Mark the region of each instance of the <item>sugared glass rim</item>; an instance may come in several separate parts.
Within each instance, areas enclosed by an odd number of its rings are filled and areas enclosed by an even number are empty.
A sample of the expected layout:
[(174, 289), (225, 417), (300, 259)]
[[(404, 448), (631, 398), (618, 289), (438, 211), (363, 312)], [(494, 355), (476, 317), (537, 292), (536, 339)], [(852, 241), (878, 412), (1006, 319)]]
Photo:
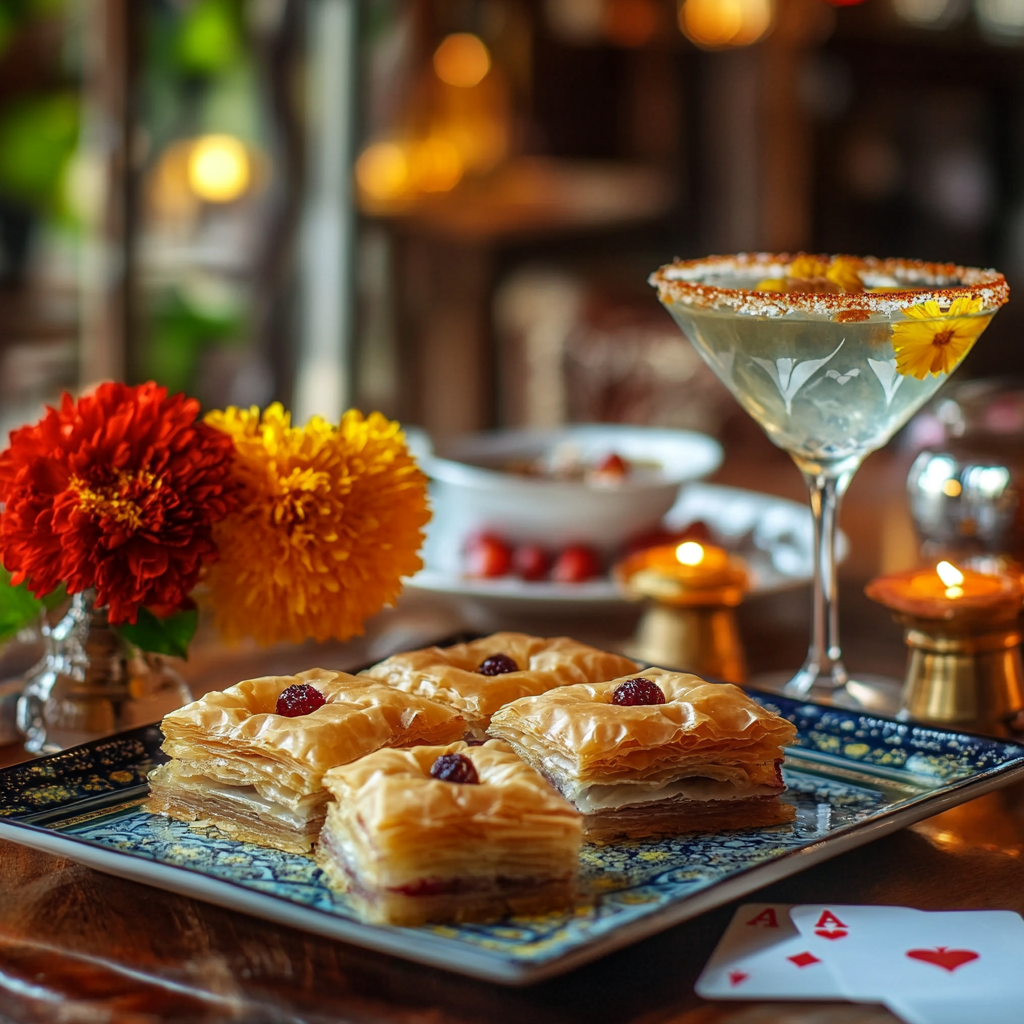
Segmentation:
[(992, 312), (1009, 300), (1009, 287), (1003, 275), (997, 271), (897, 258), (813, 256), (824, 263), (840, 258), (857, 260), (862, 275), (868, 279), (896, 279), (897, 284), (914, 285), (914, 290), (898, 290), (824, 293), (759, 291), (702, 283), (698, 278), (715, 273), (742, 273), (770, 279), (784, 277), (787, 266), (802, 254), (743, 253), (676, 261), (663, 266), (649, 276), (648, 282), (658, 289), (659, 299), (668, 306), (676, 302), (708, 309), (724, 307), (743, 314), (778, 317), (795, 312), (831, 316), (855, 310), (889, 315), (934, 299), (944, 310), (957, 298), (981, 298), (983, 311)]

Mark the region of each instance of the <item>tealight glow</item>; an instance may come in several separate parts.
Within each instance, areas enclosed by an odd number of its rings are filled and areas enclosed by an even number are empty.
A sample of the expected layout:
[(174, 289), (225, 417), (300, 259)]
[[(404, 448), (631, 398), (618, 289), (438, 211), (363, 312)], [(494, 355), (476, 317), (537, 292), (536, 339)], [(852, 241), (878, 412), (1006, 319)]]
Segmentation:
[(947, 561), (941, 561), (936, 567), (937, 574), (946, 588), (945, 594), (946, 598), (954, 599), (962, 597), (964, 593), (962, 586), (965, 577), (957, 568)]
[(697, 566), (704, 560), (705, 554), (703, 546), (696, 542), (692, 541), (685, 541), (676, 548), (676, 558), (681, 564), (689, 566)]

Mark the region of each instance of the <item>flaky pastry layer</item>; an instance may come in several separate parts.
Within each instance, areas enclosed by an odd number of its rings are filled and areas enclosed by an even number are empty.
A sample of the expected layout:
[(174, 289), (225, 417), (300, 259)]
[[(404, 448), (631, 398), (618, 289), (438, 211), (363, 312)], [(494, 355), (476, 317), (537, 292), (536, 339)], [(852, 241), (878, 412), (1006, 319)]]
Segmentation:
[(795, 818), (795, 808), (773, 796), (762, 796), (743, 800), (723, 801), (695, 801), (683, 799), (669, 799), (654, 805), (643, 805), (603, 811), (586, 815), (584, 828), (587, 840), (600, 843), (626, 838), (633, 839), (677, 835), (692, 832), (713, 832), (752, 828), (761, 828), (792, 822)]
[(570, 798), (584, 786), (645, 783), (657, 785), (688, 777), (709, 779), (738, 787), (783, 785), (777, 769), (785, 747), (796, 737), (795, 726), (755, 703), (736, 685), (708, 683), (693, 675), (652, 668), (639, 673), (659, 685), (667, 701), (660, 705), (619, 706), (612, 703), (612, 694), (625, 679), (563, 687), (512, 702), (493, 716), (489, 733), (510, 743), (519, 755), (539, 770)]
[[(523, 697), (542, 693), (556, 687), (610, 679), (635, 670), (636, 664), (624, 656), (602, 651), (566, 637), (542, 638), (519, 633), (501, 632), (485, 638), (447, 648), (433, 647), (394, 656), (361, 673), (405, 691), (439, 701), (456, 710), (466, 718), (468, 729), (482, 733), (494, 713), (505, 704)], [(476, 670), (484, 660), (496, 654), (505, 654), (515, 661), (521, 670), (494, 676), (482, 676)]]
[(326, 791), (292, 800), (286, 805), (264, 797), (251, 786), (231, 786), (190, 771), (179, 762), (172, 760), (149, 774), (150, 795), (145, 808), (152, 813), (164, 814), (182, 821), (211, 823), (234, 838), (297, 853), (308, 854), (319, 835), (325, 818), (328, 798)]
[[(357, 894), (374, 920), (459, 919), (506, 912), (513, 898), (521, 904), (533, 894), (556, 893), (561, 901), (574, 884), (582, 835), (582, 816), (503, 743), (490, 741), (480, 747), (458, 742), (447, 746), (381, 750), (351, 764), (332, 769), (323, 778), (332, 797), (317, 853), (329, 882)], [(438, 756), (456, 752), (472, 760), (480, 784), (458, 784), (433, 779), (428, 772)]]
[[(316, 669), (293, 676), (272, 676), (246, 680), (221, 692), (213, 692), (165, 717), (162, 724), (165, 740), (162, 749), (194, 772), (230, 785), (252, 786), (270, 799), (287, 802), (289, 792), (299, 797), (321, 791), (323, 772), (387, 745), (449, 742), (463, 734), (464, 722), (451, 708), (365, 677)], [(290, 718), (276, 714), (276, 700), (288, 686), (303, 683), (315, 686), (328, 702), (310, 714)]]

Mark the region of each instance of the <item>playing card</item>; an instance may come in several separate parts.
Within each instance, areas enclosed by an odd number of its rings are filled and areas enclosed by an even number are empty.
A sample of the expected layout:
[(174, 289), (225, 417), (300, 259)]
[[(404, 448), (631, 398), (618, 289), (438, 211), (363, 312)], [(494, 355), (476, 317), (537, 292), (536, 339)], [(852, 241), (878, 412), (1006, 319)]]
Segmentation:
[(886, 1000), (886, 1004), (893, 1013), (909, 1024), (965, 1024), (972, 1021), (983, 1022), (987, 1024), (1020, 1024), (1024, 1019), (1024, 1005), (1019, 992), (992, 993), (982, 996), (975, 996), (968, 1000), (935, 997), (910, 999), (898, 998)]
[(806, 944), (790, 919), (787, 904), (749, 904), (738, 909), (695, 986), (696, 993), (708, 999), (736, 998), (836, 999), (844, 997), (827, 963), (807, 951)]
[(1009, 911), (922, 912), (907, 908), (830, 905), (807, 905), (792, 907), (789, 915), (811, 954), (827, 961), (842, 991), (850, 999), (904, 1000), (909, 1008), (920, 1001), (972, 1001), (999, 993), (1013, 992), (1024, 1000), (1024, 973), (1019, 968), (1024, 959), (1024, 919)]

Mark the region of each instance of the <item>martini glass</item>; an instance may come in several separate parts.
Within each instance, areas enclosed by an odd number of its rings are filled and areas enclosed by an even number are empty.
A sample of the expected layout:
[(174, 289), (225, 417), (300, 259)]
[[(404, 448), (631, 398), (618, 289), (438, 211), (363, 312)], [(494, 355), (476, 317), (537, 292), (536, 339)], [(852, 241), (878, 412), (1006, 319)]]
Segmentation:
[(675, 261), (650, 276), (663, 304), (713, 371), (776, 445), (791, 455), (808, 485), (815, 532), (815, 560), (811, 638), (806, 663), (780, 687), (785, 694), (880, 710), (895, 710), (898, 691), (892, 681), (850, 678), (843, 664), (838, 625), (835, 547), (837, 517), (841, 499), (864, 456), (881, 447), (946, 380), (1009, 294), (1004, 278), (994, 271), (908, 261), (758, 254)]

